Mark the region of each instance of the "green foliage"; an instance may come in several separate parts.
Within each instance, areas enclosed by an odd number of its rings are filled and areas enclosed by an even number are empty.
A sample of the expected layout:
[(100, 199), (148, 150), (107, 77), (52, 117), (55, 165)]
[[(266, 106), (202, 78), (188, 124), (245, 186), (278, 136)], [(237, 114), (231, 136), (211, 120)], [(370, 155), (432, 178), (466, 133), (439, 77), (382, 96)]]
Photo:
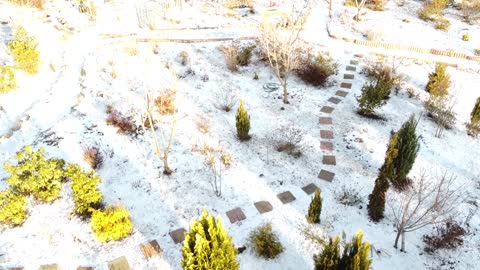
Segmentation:
[(468, 134), (469, 134), (475, 137), (479, 135), (477, 134), (480, 134), (480, 97), (478, 97), (476, 102), (474, 108), (472, 109), (470, 123), (466, 123), (468, 124), (466, 125)]
[(129, 212), (121, 207), (113, 207), (109, 206), (104, 211), (100, 210), (93, 210), (91, 221), (91, 227), (97, 239), (98, 239), (102, 242), (113, 241), (123, 239), (131, 233), (133, 229), (133, 225), (131, 221)]
[(86, 215), (90, 214), (99, 207), (102, 201), (102, 194), (98, 188), (98, 186), (101, 181), (100, 177), (93, 172), (95, 171), (85, 172), (81, 169), (79, 165), (74, 165), (68, 164), (65, 175), (68, 178), (72, 181), (72, 187), (74, 203), (75, 203), (74, 209), (74, 213), (81, 215)]
[(418, 10), (418, 14), (420, 18), (421, 19), (427, 21), (433, 21), (442, 16), (442, 11), (447, 7), (448, 1), (449, 0), (432, 0), (434, 1), (425, 2), (422, 8)]
[(303, 55), (298, 66), (299, 66), (296, 70), (297, 75), (306, 83), (315, 86), (324, 86), (327, 82), (329, 77), (337, 73), (338, 71), (338, 64), (330, 56), (321, 54), (315, 57), (309, 53)]
[(404, 189), (408, 184), (407, 175), (413, 166), (420, 146), (419, 144), (419, 140), (415, 132), (418, 122), (415, 120), (414, 115), (411, 115), (408, 121), (404, 123), (400, 129), (397, 133), (398, 139), (396, 146), (398, 150), (398, 154), (393, 160), (393, 177), (391, 178), (391, 182), (393, 186), (400, 190)]
[(251, 245), (257, 256), (262, 257), (266, 259), (273, 259), (283, 252), (284, 249), (276, 234), (272, 232), (272, 228), (270, 223), (266, 223), (252, 231), (249, 236), (249, 241)]
[(215, 220), (205, 209), (199, 219), (192, 222), (190, 226), (190, 231), (185, 234), (185, 240), (182, 249), (183, 253), (182, 266), (184, 270), (202, 270), (221, 269), (238, 270), (240, 266), (236, 260), (236, 251), (231, 237), (229, 237), (223, 225), (222, 221), (219, 217)]
[(362, 92), (360, 96), (356, 96), (357, 101), (359, 105), (359, 112), (364, 115), (374, 115), (375, 110), (386, 104), (385, 98), (390, 94), (390, 90), (386, 84), (380, 80), (375, 80), (364, 84), (362, 88)]
[(398, 145), (398, 135), (399, 134), (392, 132), (387, 150), (385, 159), (384, 163), (380, 169), (379, 175), (376, 180), (374, 188), (372, 192), (369, 196), (369, 202), (367, 207), (369, 216), (372, 221), (377, 222), (384, 218), (385, 200), (385, 195), (388, 190), (389, 186), (389, 179), (391, 179), (393, 172), (393, 163), (398, 154), (397, 143)]
[(28, 195), (32, 194), (36, 199), (47, 202), (51, 202), (57, 199), (59, 196), (64, 175), (64, 168), (65, 163), (63, 160), (55, 159), (46, 159), (44, 155), (45, 151), (42, 147), (36, 152), (29, 146), (25, 146), (22, 150), (16, 153), (15, 158), (18, 162), (16, 166), (8, 163), (4, 164), (5, 170), (11, 175), (5, 179), (13, 189), (21, 194)]
[(8, 66), (1, 65), (0, 68), (0, 93), (5, 93), (9, 92), (13, 90), (17, 87), (16, 82), (15, 74), (12, 67)]
[(240, 104), (236, 115), (236, 123), (237, 135), (240, 140), (247, 140), (251, 137), (249, 135), (250, 125), (250, 117), (246, 110), (245, 111), (243, 100), (240, 100)]
[(320, 218), (322, 207), (321, 189), (317, 189), (315, 192), (311, 202), (309, 206), (307, 218), (308, 223), (320, 223)]
[(345, 243), (342, 254), (340, 251), (340, 237), (330, 238), (328, 243), (319, 255), (315, 255), (314, 258), (315, 270), (369, 270), (372, 262), (370, 258), (370, 246), (369, 242), (362, 242), (363, 232), (359, 231), (356, 236), (354, 236), (350, 242)]
[(431, 95), (440, 96), (448, 95), (448, 89), (450, 86), (450, 76), (446, 71), (446, 65), (444, 64), (436, 64), (435, 71), (435, 72), (429, 74), (429, 80), (426, 86), (426, 91), (430, 93)]
[(18, 68), (24, 71), (29, 74), (36, 74), (38, 71), (40, 63), (40, 53), (37, 49), (38, 44), (33, 36), (29, 36), (27, 32), (23, 26), (17, 26), (14, 35), (14, 40), (9, 43), (9, 48), (16, 64), (16, 68)]
[(23, 195), (16, 193), (11, 189), (6, 189), (8, 190), (0, 191), (0, 222), (10, 225), (14, 225), (15, 226), (20, 225), (24, 223), (27, 217), (27, 199)]
[(39, 9), (42, 9), (44, 4), (45, 0), (7, 0), (10, 2), (17, 5), (27, 6), (31, 6), (35, 7)]
[(253, 54), (253, 50), (254, 50), (256, 46), (255, 45), (251, 45), (244, 48), (239, 51), (237, 57), (237, 61), (240, 66), (247, 66), (250, 64), (251, 58)]
[(462, 38), (463, 41), (469, 41), (469, 34), (467, 33), (463, 35)]

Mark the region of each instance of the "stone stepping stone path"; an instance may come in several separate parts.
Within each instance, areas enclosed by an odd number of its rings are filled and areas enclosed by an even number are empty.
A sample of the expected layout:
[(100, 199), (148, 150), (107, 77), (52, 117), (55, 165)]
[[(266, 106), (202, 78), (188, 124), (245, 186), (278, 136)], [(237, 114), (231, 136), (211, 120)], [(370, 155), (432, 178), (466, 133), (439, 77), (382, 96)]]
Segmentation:
[(347, 66), (346, 69), (348, 71), (356, 71), (356, 67), (354, 66)]
[(341, 99), (334, 97), (332, 97), (328, 99), (329, 102), (335, 104), (337, 104), (341, 102)]
[(320, 135), (321, 139), (333, 139), (334, 135), (333, 137), (333, 131), (329, 130), (320, 130)]
[(334, 110), (334, 108), (332, 107), (327, 106), (323, 106), (321, 109), (321, 113), (322, 112), (329, 114), (333, 112)]
[(232, 224), (236, 222), (238, 222), (246, 219), (244, 212), (238, 207), (226, 212), (226, 214)]
[(330, 182), (334, 179), (335, 173), (329, 171), (323, 170), (322, 169), (318, 176), (318, 178), (319, 178), (326, 181)]
[(146, 260), (148, 260), (153, 257), (159, 254), (160, 254), (160, 257), (163, 253), (163, 251), (160, 246), (156, 240), (151, 240), (153, 241), (150, 241), (141, 245), (140, 248), (140, 249)]
[(331, 165), (335, 166), (336, 164), (336, 157), (332, 155), (324, 155), (322, 161), (323, 164), (326, 165)]
[(328, 141), (321, 141), (320, 144), (320, 149), (322, 150), (329, 151), (333, 151), (334, 147), (333, 148), (333, 143)]
[(24, 267), (10, 267), (12, 268), (8, 268), (8, 270), (24, 270)]
[(348, 94), (348, 92), (342, 90), (338, 90), (336, 93), (336, 95), (342, 97), (346, 97)]
[(131, 269), (126, 258), (126, 257), (123, 256), (109, 262), (108, 265), (108, 269), (111, 270), (129, 270)]
[(171, 237), (175, 244), (182, 243), (185, 239), (185, 235), (183, 234), (187, 231), (183, 228), (180, 228), (173, 231), (169, 232), (170, 237)]
[(301, 189), (308, 195), (310, 195), (314, 193), (318, 188), (315, 184), (311, 183)]
[(352, 83), (350, 83), (342, 82), (340, 86), (342, 88), (351, 89), (352, 85)]
[(94, 270), (94, 268), (92, 267), (80, 266), (76, 269), (79, 270)]
[(294, 201), (296, 199), (293, 194), (289, 191), (285, 191), (285, 192), (277, 194), (277, 198), (284, 204), (287, 204)]
[(269, 212), (273, 210), (273, 206), (267, 201), (257, 201), (259, 202), (255, 202), (254, 205), (261, 215), (262, 214)]
[(332, 123), (332, 118), (330, 117), (320, 117), (319, 119), (319, 123), (322, 125), (331, 125)]
[(354, 74), (344, 74), (344, 79), (353, 80), (354, 78)]
[(40, 266), (39, 270), (59, 270), (59, 268), (57, 264), (50, 264), (48, 265), (44, 265)]

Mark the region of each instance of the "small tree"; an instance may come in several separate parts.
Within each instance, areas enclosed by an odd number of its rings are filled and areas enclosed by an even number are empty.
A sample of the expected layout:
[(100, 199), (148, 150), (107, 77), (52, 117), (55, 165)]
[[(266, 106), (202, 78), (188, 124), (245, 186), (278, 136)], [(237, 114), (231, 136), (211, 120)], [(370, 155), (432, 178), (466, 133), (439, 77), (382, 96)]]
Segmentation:
[(398, 136), (397, 133), (392, 132), (391, 138), (388, 146), (384, 163), (380, 170), (378, 178), (376, 179), (374, 188), (372, 192), (369, 196), (369, 202), (367, 207), (369, 216), (372, 221), (377, 222), (384, 218), (384, 213), (386, 197), (386, 193), (389, 187), (389, 179), (391, 178), (393, 167), (393, 160), (398, 156), (397, 141)]
[(0, 94), (9, 92), (13, 90), (17, 87), (15, 75), (13, 68), (9, 66), (0, 65)]
[(267, 223), (261, 226), (260, 226), (252, 231), (249, 235), (248, 239), (252, 248), (255, 252), (257, 256), (262, 257), (266, 259), (273, 259), (282, 253), (284, 249), (277, 235), (272, 231), (272, 227), (270, 223)]
[(356, 96), (357, 101), (359, 105), (359, 113), (363, 115), (373, 115), (375, 112), (375, 110), (385, 105), (386, 101), (385, 98), (390, 94), (390, 89), (386, 87), (383, 81), (378, 79), (374, 79), (364, 84), (361, 90), (362, 91), (360, 96)]
[(236, 260), (236, 250), (232, 241), (225, 229), (222, 221), (220, 217), (215, 220), (208, 212), (207, 210), (204, 210), (199, 219), (192, 222), (190, 226), (190, 231), (185, 234), (185, 240), (182, 249), (183, 253), (182, 266), (184, 270), (200, 270), (221, 269), (238, 270), (240, 266)]
[(37, 74), (40, 63), (40, 53), (37, 49), (38, 45), (34, 37), (28, 35), (28, 33), (23, 26), (17, 26), (14, 35), (14, 39), (8, 45), (16, 65), (16, 67), (24, 71), (29, 74)]
[(448, 95), (448, 87), (449, 89), (451, 83), (450, 80), (450, 76), (446, 71), (446, 65), (437, 63), (435, 67), (435, 71), (434, 72), (429, 74), (429, 78), (428, 82), (426, 86), (426, 91), (430, 93), (431, 95), (440, 96)]
[(315, 192), (314, 196), (309, 206), (307, 218), (308, 223), (320, 223), (320, 218), (322, 207), (321, 189), (317, 189)]
[(473, 109), (472, 110), (470, 119), (470, 123), (467, 123), (467, 130), (468, 134), (469, 134), (476, 137), (480, 132), (480, 97), (478, 97)]
[(329, 242), (324, 246), (322, 251), (318, 255), (314, 255), (315, 270), (337, 270), (340, 260), (341, 256), (340, 245), (340, 238), (338, 235), (334, 238), (330, 237)]
[(435, 181), (431, 181), (424, 170), (422, 171), (412, 187), (401, 193), (392, 193), (392, 199), (388, 202), (394, 218), (394, 224), (397, 230), (394, 247), (398, 249), (398, 242), (401, 235), (401, 251), (405, 251), (405, 233), (417, 230), (426, 226), (447, 221), (452, 215), (461, 197), (459, 190), (452, 187), (455, 178), (444, 173)]
[(306, 0), (301, 11), (296, 11), (295, 6), (292, 6), (291, 15), (282, 14), (281, 18), (282, 22), (278, 23), (278, 18), (264, 18), (260, 28), (261, 32), (260, 43), (262, 47), (270, 65), (283, 88), (283, 101), (285, 104), (289, 104), (288, 95), (288, 79), (291, 72), (298, 66), (299, 60), (298, 54), (300, 50), (298, 43), (300, 34), (306, 22), (306, 17), (310, 12), (313, 0)]
[(240, 100), (240, 104), (236, 115), (236, 123), (237, 135), (240, 140), (248, 140), (250, 137), (249, 133), (250, 127), (250, 117), (246, 110), (245, 111), (243, 100)]

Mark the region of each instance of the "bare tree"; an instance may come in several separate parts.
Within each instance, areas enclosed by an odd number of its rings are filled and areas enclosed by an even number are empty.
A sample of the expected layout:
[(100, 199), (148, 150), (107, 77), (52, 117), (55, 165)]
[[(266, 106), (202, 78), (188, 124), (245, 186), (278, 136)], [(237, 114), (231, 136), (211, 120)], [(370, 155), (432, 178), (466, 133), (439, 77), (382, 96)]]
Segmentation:
[(354, 18), (356, 21), (360, 21), (360, 15), (361, 9), (365, 6), (366, 0), (355, 0), (355, 4), (357, 8), (357, 13), (354, 17)]
[[(260, 27), (261, 32), (260, 43), (271, 67), (274, 71), (277, 78), (283, 88), (283, 102), (288, 105), (288, 79), (291, 72), (298, 66), (300, 58), (298, 56), (301, 47), (298, 43), (300, 34), (305, 24), (312, 7), (313, 0), (306, 0), (300, 11), (296, 9), (295, 5), (292, 5), (291, 14), (279, 13), (273, 13), (269, 16), (265, 16)], [(278, 14), (280, 17), (280, 23), (278, 20)]]
[(448, 176), (444, 171), (437, 180), (433, 181), (429, 178), (423, 169), (418, 177), (414, 180), (414, 184), (407, 190), (401, 193), (389, 193), (396, 195), (394, 199), (389, 200), (389, 205), (394, 218), (394, 224), (397, 230), (397, 234), (395, 240), (394, 247), (398, 249), (398, 242), (401, 236), (401, 251), (405, 251), (405, 233), (417, 230), (426, 226), (443, 222), (452, 216), (457, 205), (461, 198), (461, 194), (458, 189), (454, 189), (452, 185), (456, 177), (452, 176)]
[[(151, 142), (153, 150), (160, 160), (162, 160), (164, 165), (164, 169), (163, 174), (169, 175), (173, 172), (170, 168), (168, 162), (168, 158), (173, 141), (174, 136), (176, 127), (177, 119), (177, 110), (176, 105), (173, 111), (172, 120), (170, 124), (170, 133), (168, 137), (168, 141), (163, 127), (160, 128), (160, 141), (155, 126), (156, 122), (154, 116), (153, 106), (154, 102), (152, 97), (147, 94), (146, 99), (146, 106), (145, 117), (142, 118), (149, 122), (147, 122), (151, 130)], [(174, 80), (172, 87), (172, 90), (176, 93), (177, 91), (176, 80), (176, 76), (177, 75), (173, 74)], [(146, 130), (145, 125), (142, 125), (145, 134), (147, 133)]]

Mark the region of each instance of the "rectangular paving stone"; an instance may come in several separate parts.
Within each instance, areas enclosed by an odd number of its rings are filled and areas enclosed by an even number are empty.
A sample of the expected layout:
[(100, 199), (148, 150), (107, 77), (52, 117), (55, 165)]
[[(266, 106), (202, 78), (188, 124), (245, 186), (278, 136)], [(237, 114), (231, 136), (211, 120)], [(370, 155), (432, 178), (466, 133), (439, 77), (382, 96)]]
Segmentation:
[(354, 65), (358, 65), (359, 61), (357, 60), (352, 60), (351, 59), (350, 64)]
[(319, 117), (319, 123), (322, 125), (331, 125), (332, 123), (332, 118), (330, 117)]
[(76, 270), (94, 270), (94, 268), (93, 267), (85, 266), (80, 266), (76, 268), (78, 269)]
[(342, 97), (346, 97), (348, 94), (348, 92), (342, 90), (338, 90), (336, 93), (336, 95)]
[(346, 66), (346, 70), (349, 71), (356, 71), (356, 67), (354, 66)]
[(344, 74), (344, 79), (346, 79), (350, 80), (354, 79), (354, 74)]
[(290, 203), (291, 202), (295, 200), (297, 200), (296, 199), (290, 191), (285, 191), (285, 192), (278, 194), (277, 195), (278, 199), (284, 204)]
[(320, 130), (320, 137), (323, 139), (332, 139), (334, 138), (333, 133), (333, 131), (329, 130)]
[(50, 264), (48, 265), (41, 265), (39, 269), (42, 270), (58, 270), (59, 268), (57, 264)]
[(140, 248), (141, 251), (145, 258), (148, 260), (156, 255), (160, 254), (161, 256), (162, 252), (163, 252), (158, 243), (156, 240), (151, 240), (153, 241), (150, 241), (141, 245)]
[(329, 171), (323, 170), (322, 169), (318, 176), (318, 178), (319, 178), (326, 181), (330, 182), (334, 179), (335, 173)]
[(173, 231), (169, 232), (170, 237), (171, 237), (175, 244), (182, 243), (184, 241), (185, 237), (184, 233), (187, 231), (183, 228), (180, 228)]
[(108, 265), (108, 269), (111, 270), (129, 270), (131, 269), (125, 256), (123, 256), (109, 262)]
[(226, 212), (226, 214), (229, 219), (231, 223), (234, 223), (239, 221), (247, 219), (246, 218), (246, 217), (242, 210), (238, 207)]
[(350, 89), (351, 89), (352, 85), (352, 83), (348, 83), (342, 82), (340, 86), (341, 88)]
[(9, 270), (24, 270), (24, 267), (11, 267), (9, 268), (7, 269)]
[(337, 104), (341, 102), (341, 99), (334, 97), (332, 97), (328, 99), (328, 101), (334, 104)]
[(331, 142), (325, 141), (321, 141), (320, 144), (320, 149), (323, 150), (329, 151), (333, 151), (333, 143)]
[(336, 165), (336, 160), (335, 156), (329, 155), (324, 155), (323, 158), (322, 163), (325, 165)]
[(267, 201), (259, 201), (254, 203), (255, 206), (259, 212), (261, 214), (272, 211), (273, 210), (273, 206)]
[(311, 183), (301, 189), (305, 192), (305, 193), (309, 195), (315, 192), (318, 188), (315, 184)]
[(327, 113), (329, 114), (333, 112), (334, 108), (332, 107), (327, 106), (323, 106), (321, 109), (321, 112)]

